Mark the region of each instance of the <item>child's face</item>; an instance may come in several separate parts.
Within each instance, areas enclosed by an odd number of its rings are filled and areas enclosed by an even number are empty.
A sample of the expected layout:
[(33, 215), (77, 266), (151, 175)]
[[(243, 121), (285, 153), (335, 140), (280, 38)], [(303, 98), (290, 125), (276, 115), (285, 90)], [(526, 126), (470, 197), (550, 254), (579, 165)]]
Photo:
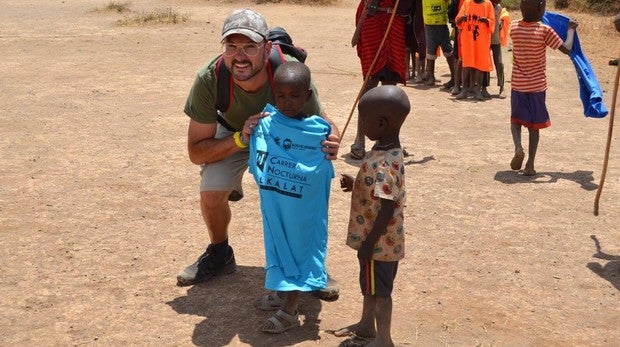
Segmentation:
[(290, 83), (277, 83), (274, 87), (274, 96), (276, 107), (280, 112), (289, 117), (294, 118), (300, 118), (302, 110), (304, 105), (311, 95), (311, 90), (306, 89), (298, 85)]

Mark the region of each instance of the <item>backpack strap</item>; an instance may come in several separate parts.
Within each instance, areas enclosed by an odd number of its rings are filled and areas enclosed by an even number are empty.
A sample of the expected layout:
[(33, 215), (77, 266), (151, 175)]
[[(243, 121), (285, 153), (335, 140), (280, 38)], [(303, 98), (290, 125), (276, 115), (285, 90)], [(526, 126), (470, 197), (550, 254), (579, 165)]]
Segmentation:
[[(233, 98), (233, 89), (234, 91), (233, 79), (230, 72), (223, 62), (223, 56), (217, 59), (215, 70), (216, 86), (216, 109), (221, 113), (226, 112), (230, 106), (230, 102)], [(266, 66), (270, 85), (273, 85), (273, 74), (276, 68), (284, 62), (286, 61), (284, 54), (278, 44), (273, 44)], [(228, 125), (225, 121), (219, 123), (225, 126)], [(227, 128), (230, 130), (229, 125)]]
[(216, 86), (216, 103), (215, 108), (220, 112), (224, 112), (229, 109), (230, 101), (233, 96), (233, 82), (231, 77), (230, 72), (223, 62), (223, 56), (220, 56), (217, 61), (215, 70)]

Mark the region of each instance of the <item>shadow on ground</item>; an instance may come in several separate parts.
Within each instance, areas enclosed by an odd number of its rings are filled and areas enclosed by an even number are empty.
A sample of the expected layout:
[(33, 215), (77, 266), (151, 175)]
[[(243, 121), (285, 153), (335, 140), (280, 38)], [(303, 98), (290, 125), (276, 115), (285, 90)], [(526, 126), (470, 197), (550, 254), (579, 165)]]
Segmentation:
[(586, 171), (578, 170), (572, 173), (554, 172), (538, 172), (533, 176), (524, 176), (521, 172), (511, 170), (509, 171), (499, 171), (495, 174), (494, 179), (505, 184), (533, 183), (537, 184), (548, 183), (555, 183), (562, 179), (572, 181), (580, 184), (583, 189), (590, 191), (595, 190), (599, 187), (597, 184), (593, 183), (594, 179), (592, 171)]
[(602, 278), (610, 282), (616, 289), (620, 291), (620, 255), (613, 255), (605, 253), (601, 250), (600, 242), (595, 235), (591, 235), (591, 237), (594, 241), (597, 252), (592, 257), (608, 261), (605, 265), (601, 265), (600, 263), (596, 262), (591, 262), (586, 265), (589, 269)]
[(234, 274), (215, 278), (207, 282), (188, 288), (187, 295), (176, 298), (167, 303), (171, 308), (180, 314), (196, 315), (204, 318), (194, 329), (192, 341), (196, 346), (227, 346), (237, 337), (241, 342), (258, 347), (267, 346), (280, 347), (293, 345), (305, 341), (319, 340), (319, 322), (318, 317), (322, 306), (321, 301), (309, 294), (302, 295), (299, 308), (301, 327), (293, 329), (282, 334), (268, 334), (260, 332), (260, 325), (274, 312), (262, 311), (255, 307), (255, 302), (266, 292), (263, 286), (264, 282), (264, 271), (263, 267), (239, 266)]

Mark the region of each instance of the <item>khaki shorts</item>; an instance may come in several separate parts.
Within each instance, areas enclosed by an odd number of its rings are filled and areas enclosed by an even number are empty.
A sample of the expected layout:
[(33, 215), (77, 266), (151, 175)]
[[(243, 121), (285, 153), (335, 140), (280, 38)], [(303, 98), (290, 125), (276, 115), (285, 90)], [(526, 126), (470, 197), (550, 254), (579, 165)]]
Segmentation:
[[(200, 191), (237, 191), (241, 196), (243, 195), (242, 186), (242, 181), (243, 175), (248, 166), (249, 153), (247, 149), (236, 153), (222, 160), (215, 162), (201, 165), (201, 176)], [(222, 126), (218, 123), (215, 138), (217, 139), (232, 135), (233, 133)]]

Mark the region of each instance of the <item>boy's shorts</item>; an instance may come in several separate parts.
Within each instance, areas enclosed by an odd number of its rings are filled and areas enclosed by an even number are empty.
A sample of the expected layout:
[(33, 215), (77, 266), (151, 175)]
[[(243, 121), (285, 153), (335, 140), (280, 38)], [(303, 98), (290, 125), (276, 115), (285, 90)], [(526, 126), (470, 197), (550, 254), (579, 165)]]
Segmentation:
[(372, 260), (370, 262), (360, 263), (360, 271), (359, 278), (361, 291), (363, 295), (370, 295), (384, 297), (390, 297), (393, 289), (394, 280), (396, 276), (398, 267), (398, 261), (388, 262)]
[(523, 125), (528, 128), (536, 129), (540, 129), (548, 127), (551, 125), (548, 111), (546, 105), (546, 91), (538, 92), (523, 92), (512, 90), (511, 93), (511, 123)]
[[(249, 153), (247, 149), (235, 153), (228, 157), (216, 162), (204, 164), (201, 165), (201, 176), (200, 191), (237, 191), (241, 197), (243, 195), (242, 186), (242, 181), (243, 175), (248, 167), (248, 161)], [(233, 133), (222, 126), (218, 123), (215, 138), (217, 139), (232, 135)]]
[(440, 46), (445, 57), (450, 57), (453, 53), (453, 47), (451, 43), (449, 30), (447, 25), (426, 25), (425, 28), (426, 43), (427, 53), (427, 58), (432, 60), (437, 58), (437, 50)]

